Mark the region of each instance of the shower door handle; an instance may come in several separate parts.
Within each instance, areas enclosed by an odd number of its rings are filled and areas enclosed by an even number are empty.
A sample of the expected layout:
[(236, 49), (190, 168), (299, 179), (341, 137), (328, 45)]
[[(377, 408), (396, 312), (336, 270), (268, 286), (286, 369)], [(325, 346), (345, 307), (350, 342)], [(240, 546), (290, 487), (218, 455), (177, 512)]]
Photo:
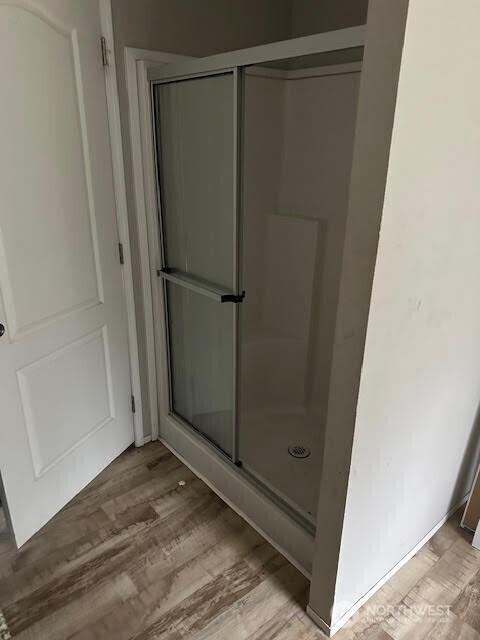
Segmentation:
[(243, 302), (245, 295), (245, 290), (240, 294), (235, 294), (227, 289), (219, 287), (203, 280), (177, 270), (165, 268), (157, 269), (157, 275), (163, 279), (169, 281), (200, 294), (208, 297), (220, 303), (232, 302), (237, 304)]
[(222, 303), (231, 302), (237, 304), (242, 303), (245, 297), (245, 291), (242, 292), (242, 293), (238, 295), (232, 294), (222, 294), (220, 302)]

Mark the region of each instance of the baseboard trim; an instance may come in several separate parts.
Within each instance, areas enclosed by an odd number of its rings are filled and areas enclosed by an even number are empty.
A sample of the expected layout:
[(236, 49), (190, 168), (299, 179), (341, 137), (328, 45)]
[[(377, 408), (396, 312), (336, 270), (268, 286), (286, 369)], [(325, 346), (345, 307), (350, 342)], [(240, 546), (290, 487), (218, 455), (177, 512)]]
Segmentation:
[(312, 620), (320, 629), (327, 637), (331, 637), (333, 635), (331, 631), (330, 627), (308, 604), (306, 610), (308, 616), (312, 619)]
[(453, 507), (449, 511), (422, 539), (412, 550), (408, 553), (378, 582), (363, 596), (337, 621), (333, 625), (328, 625), (308, 604), (307, 612), (310, 617), (328, 637), (334, 636), (362, 606), (422, 548), (447, 521), (451, 516), (467, 502), (469, 495), (468, 493)]

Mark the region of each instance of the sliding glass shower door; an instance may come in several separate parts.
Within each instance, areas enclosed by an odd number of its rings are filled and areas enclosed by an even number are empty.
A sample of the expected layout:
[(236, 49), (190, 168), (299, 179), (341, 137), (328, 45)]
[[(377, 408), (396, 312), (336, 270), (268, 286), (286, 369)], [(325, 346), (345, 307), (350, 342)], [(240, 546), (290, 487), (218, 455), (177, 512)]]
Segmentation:
[[(332, 48), (331, 33), (312, 39), (301, 39), (193, 60), (179, 60), (151, 74), (155, 129), (159, 203), (163, 255), (161, 269), (167, 333), (169, 408), (162, 401), (161, 437), (244, 511), (277, 536), (275, 508), (310, 531), (315, 524), (324, 453), (336, 319), (349, 193), (364, 32), (350, 29), (339, 33)], [(188, 427), (192, 427), (240, 468), (224, 465)], [(266, 495), (274, 520), (259, 514)]]
[(238, 290), (237, 243), (237, 200), (238, 186), (236, 173), (238, 148), (237, 131), (237, 76), (235, 70), (210, 75), (164, 81), (153, 86), (153, 98), (162, 253), (162, 266), (159, 272), (164, 281), (170, 385), (170, 411), (201, 434), (235, 461), (236, 349), (237, 303), (243, 299)]

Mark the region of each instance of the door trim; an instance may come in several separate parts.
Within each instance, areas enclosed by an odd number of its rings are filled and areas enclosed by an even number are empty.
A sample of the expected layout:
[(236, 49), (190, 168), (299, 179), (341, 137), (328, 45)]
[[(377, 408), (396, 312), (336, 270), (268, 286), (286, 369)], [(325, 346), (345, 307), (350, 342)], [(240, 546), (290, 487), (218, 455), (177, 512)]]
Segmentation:
[(134, 292), (127, 204), (119, 100), (114, 49), (113, 24), (111, 5), (111, 0), (99, 0), (99, 7), (102, 32), (107, 48), (108, 64), (105, 68), (105, 80), (111, 151), (112, 159), (118, 238), (123, 247), (123, 280), (127, 313), (128, 345), (132, 394), (135, 399), (135, 411), (133, 415), (133, 429), (135, 441), (135, 446), (142, 446), (144, 442), (144, 433), (141, 388)]
[(184, 56), (136, 48), (125, 47), (125, 70), (129, 109), (129, 126), (133, 176), (135, 212), (137, 222), (142, 292), (145, 320), (144, 326), (147, 360), (148, 397), (151, 420), (151, 440), (156, 441), (159, 436), (159, 422), (157, 368), (157, 362), (161, 362), (161, 355), (155, 336), (155, 309), (159, 309), (161, 304), (156, 285), (157, 279), (157, 270), (160, 263), (160, 246), (158, 237), (152, 237), (148, 230), (157, 227), (157, 201), (154, 166), (153, 135), (151, 124), (150, 93), (148, 78), (148, 72), (162, 64), (188, 59)]

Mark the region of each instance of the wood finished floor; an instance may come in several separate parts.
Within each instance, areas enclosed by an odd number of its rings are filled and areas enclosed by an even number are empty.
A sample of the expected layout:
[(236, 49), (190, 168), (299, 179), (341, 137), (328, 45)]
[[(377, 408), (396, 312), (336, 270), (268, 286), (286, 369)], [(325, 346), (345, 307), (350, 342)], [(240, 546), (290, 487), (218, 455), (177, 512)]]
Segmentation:
[[(312, 640), (325, 638), (304, 613), (308, 587), (307, 580), (159, 443), (153, 443), (139, 450), (131, 449), (124, 453), (20, 550), (16, 551), (0, 521), (0, 621), (3, 614), (12, 638), (44, 640), (150, 640), (157, 639), (180, 640)], [(383, 587), (356, 616), (353, 624), (336, 635), (337, 640), (480, 640), (480, 553), (471, 548), (469, 536), (458, 529), (458, 516), (445, 525), (432, 540)], [(440, 615), (429, 615), (428, 604), (444, 605)]]

